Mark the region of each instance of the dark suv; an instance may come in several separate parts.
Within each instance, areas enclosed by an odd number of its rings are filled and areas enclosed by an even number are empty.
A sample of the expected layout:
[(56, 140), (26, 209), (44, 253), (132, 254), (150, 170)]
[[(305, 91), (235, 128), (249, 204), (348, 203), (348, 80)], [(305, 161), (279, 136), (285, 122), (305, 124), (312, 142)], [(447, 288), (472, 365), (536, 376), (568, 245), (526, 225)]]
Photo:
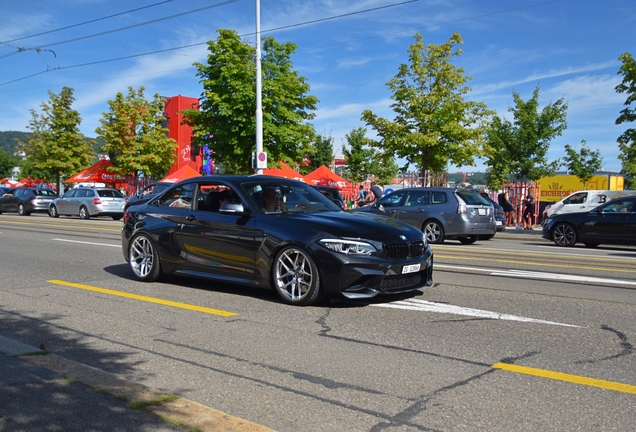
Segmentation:
[(345, 209), (344, 201), (337, 188), (329, 186), (314, 185), (313, 187), (319, 191), (338, 205), (341, 209)]
[(400, 189), (386, 195), (372, 205), (355, 209), (353, 211), (370, 212), (388, 216), (419, 228), (425, 233), (429, 243), (442, 243), (446, 239), (456, 239), (465, 244), (472, 244), (483, 236), (494, 236), (496, 229), (496, 223), (494, 217), (494, 209), (491, 203), (475, 191), (436, 187), (423, 187)]
[(144, 203), (148, 201), (156, 196), (160, 193), (166, 190), (174, 184), (170, 182), (156, 182), (158, 183), (153, 183), (145, 187), (135, 195), (134, 195), (127, 199), (124, 209), (127, 210), (130, 206)]

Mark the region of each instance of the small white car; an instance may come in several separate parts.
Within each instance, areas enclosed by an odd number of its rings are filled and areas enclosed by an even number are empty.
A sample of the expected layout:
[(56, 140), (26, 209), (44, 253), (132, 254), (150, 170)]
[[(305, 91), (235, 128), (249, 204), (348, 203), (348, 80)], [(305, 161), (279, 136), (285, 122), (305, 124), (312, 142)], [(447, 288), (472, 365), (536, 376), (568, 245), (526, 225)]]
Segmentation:
[(68, 191), (62, 196), (54, 200), (49, 206), (49, 216), (56, 218), (62, 215), (72, 216), (77, 215), (83, 219), (89, 219), (90, 217), (103, 216), (112, 217), (113, 220), (118, 220), (122, 218), (124, 213), (125, 198), (118, 190), (110, 188), (100, 188), (80, 187)]

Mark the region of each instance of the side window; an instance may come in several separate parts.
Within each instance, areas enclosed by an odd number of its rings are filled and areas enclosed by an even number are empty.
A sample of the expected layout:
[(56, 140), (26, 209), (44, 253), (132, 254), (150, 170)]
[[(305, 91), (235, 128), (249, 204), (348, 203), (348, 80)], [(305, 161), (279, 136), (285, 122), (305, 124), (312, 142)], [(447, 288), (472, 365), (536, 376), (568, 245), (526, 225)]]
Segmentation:
[(581, 204), (586, 202), (587, 200), (587, 194), (586, 192), (582, 192), (574, 195), (564, 201), (564, 204)]
[(75, 197), (78, 191), (77, 189), (73, 189), (69, 191), (68, 191), (64, 194), (64, 198), (71, 198)]
[(188, 209), (192, 207), (192, 201), (194, 194), (195, 183), (191, 183), (189, 184), (183, 185), (172, 190), (171, 193), (166, 194), (156, 203), (161, 207), (169, 207), (188, 208)]
[(16, 191), (14, 195), (17, 197), (20, 197), (24, 195), (26, 191), (27, 190), (19, 189), (17, 190)]
[(429, 191), (411, 191), (408, 196), (406, 201), (405, 206), (414, 206), (429, 205), (429, 198), (430, 194)]
[(84, 189), (78, 189), (75, 195), (75, 197), (79, 198), (86, 197), (86, 190)]
[(432, 198), (431, 203), (434, 204), (442, 204), (447, 202), (447, 197), (445, 192), (432, 192)]
[(400, 205), (400, 203), (405, 195), (405, 191), (400, 191), (393, 193), (384, 197), (377, 202), (384, 207), (396, 207)]

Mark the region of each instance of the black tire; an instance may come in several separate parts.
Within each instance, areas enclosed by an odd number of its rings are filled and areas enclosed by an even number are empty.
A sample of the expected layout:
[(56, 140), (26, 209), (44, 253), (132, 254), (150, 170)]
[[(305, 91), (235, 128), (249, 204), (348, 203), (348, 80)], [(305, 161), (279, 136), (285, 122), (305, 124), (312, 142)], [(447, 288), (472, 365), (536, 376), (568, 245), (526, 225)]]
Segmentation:
[(324, 294), (321, 289), (320, 279), (318, 270), (312, 259), (302, 250), (294, 246), (290, 246), (283, 249), (277, 254), (272, 266), (272, 274), (273, 286), (282, 300), (286, 303), (293, 305), (305, 306), (314, 304), (318, 302), (323, 298)]
[(477, 236), (471, 236), (467, 237), (461, 237), (457, 239), (463, 244), (472, 244), (476, 242), (477, 240)]
[(59, 214), (55, 205), (51, 205), (48, 212), (49, 216), (53, 218), (58, 218), (59, 216)]
[(599, 244), (597, 243), (584, 243), (585, 247), (590, 248), (595, 248), (599, 246)]
[(86, 207), (82, 205), (79, 210), (79, 217), (82, 219), (89, 219), (90, 217), (90, 215), (87, 208)]
[(557, 246), (568, 247), (574, 246), (576, 242), (577, 237), (575, 228), (569, 223), (564, 222), (556, 225), (553, 230), (552, 235), (552, 239)]
[(23, 203), (20, 203), (18, 206), (18, 214), (21, 216), (29, 216), (31, 212), (27, 212)]
[(478, 237), (479, 240), (491, 240), (496, 235), (492, 234), (494, 235), (483, 235)]
[(438, 221), (434, 220), (429, 220), (424, 223), (422, 230), (425, 234), (429, 244), (440, 244), (444, 242), (445, 238), (444, 228), (442, 226)]
[(156, 245), (152, 239), (147, 234), (139, 234), (133, 238), (129, 244), (129, 265), (136, 279), (145, 282), (153, 282), (158, 280), (162, 277), (162, 273)]

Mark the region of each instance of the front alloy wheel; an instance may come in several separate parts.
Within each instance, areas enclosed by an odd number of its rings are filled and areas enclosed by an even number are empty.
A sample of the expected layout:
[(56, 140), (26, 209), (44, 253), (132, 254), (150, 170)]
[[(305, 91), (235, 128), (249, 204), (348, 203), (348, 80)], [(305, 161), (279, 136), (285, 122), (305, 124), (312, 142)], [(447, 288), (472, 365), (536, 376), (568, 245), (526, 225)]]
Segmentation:
[(152, 282), (157, 280), (161, 277), (161, 272), (157, 249), (151, 239), (146, 234), (141, 234), (133, 238), (129, 246), (129, 265), (135, 276), (138, 280), (146, 282)]
[(574, 228), (571, 224), (567, 223), (559, 223), (554, 229), (552, 237), (555, 244), (559, 246), (572, 247), (576, 242), (576, 232)]
[(427, 240), (429, 244), (439, 244), (443, 243), (445, 239), (444, 230), (440, 223), (434, 220), (426, 222), (424, 226), (423, 232), (425, 233)]
[(29, 215), (26, 211), (25, 207), (23, 203), (20, 203), (18, 207), (18, 214), (21, 216), (25, 216)]
[(49, 208), (49, 216), (53, 218), (58, 218), (59, 216), (59, 214), (55, 205), (51, 205)]
[(280, 297), (287, 303), (295, 305), (310, 305), (319, 301), (322, 297), (318, 271), (312, 259), (303, 251), (295, 247), (288, 247), (280, 252), (275, 259), (273, 269), (273, 278), (274, 285)]

